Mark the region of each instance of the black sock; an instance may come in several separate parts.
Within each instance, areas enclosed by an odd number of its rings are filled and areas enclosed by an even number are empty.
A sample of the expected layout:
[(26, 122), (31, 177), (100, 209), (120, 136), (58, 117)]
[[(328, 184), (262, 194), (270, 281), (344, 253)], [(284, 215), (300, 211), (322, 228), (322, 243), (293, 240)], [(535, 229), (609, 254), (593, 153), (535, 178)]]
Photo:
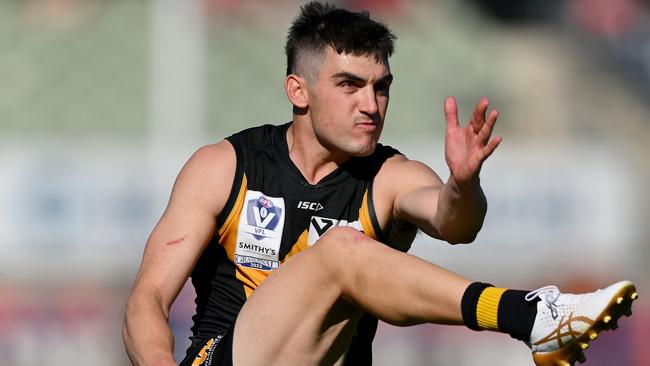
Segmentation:
[(474, 282), (468, 286), (463, 295), (461, 302), (461, 310), (464, 323), (469, 328), (476, 331), (484, 330), (478, 326), (477, 317), (477, 313), (476, 311), (479, 298), (484, 289), (488, 287), (493, 287), (493, 285), (479, 282)]
[(537, 313), (537, 306), (538, 298), (531, 301), (526, 301), (525, 297), (530, 291), (512, 290), (507, 290), (502, 296), (499, 306), (498, 313), (498, 323), (499, 329), (514, 338), (525, 342), (529, 342), (532, 329)]
[[(526, 301), (525, 297), (528, 291), (510, 290), (495, 288), (491, 285), (486, 283), (474, 282), (468, 286), (463, 295), (461, 302), (462, 319), (467, 327), (476, 331), (487, 329), (507, 333), (512, 337), (525, 342), (529, 341), (537, 312), (537, 300)], [(481, 296), (487, 288), (491, 289), (485, 293), (483, 300)], [(479, 311), (479, 299), (481, 299), (481, 310)], [(479, 313), (481, 317), (479, 322)]]

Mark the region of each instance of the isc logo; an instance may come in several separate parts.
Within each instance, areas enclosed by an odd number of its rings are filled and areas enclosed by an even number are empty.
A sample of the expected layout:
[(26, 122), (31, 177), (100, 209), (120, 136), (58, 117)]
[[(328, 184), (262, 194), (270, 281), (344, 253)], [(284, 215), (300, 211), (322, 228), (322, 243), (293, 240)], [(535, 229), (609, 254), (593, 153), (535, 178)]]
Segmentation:
[(305, 209), (314, 211), (318, 211), (324, 208), (320, 203), (315, 202), (303, 201), (299, 201), (297, 208), (301, 209)]

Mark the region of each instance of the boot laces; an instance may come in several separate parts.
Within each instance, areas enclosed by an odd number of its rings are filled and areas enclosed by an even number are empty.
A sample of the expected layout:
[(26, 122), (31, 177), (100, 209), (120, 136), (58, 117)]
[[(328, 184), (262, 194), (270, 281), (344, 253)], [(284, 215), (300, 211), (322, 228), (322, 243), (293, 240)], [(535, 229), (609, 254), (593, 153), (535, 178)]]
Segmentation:
[(555, 320), (558, 316), (557, 305), (557, 301), (561, 294), (559, 290), (556, 286), (550, 285), (532, 291), (525, 295), (525, 301), (532, 301), (536, 298), (545, 301), (545, 305), (550, 309), (552, 318)]

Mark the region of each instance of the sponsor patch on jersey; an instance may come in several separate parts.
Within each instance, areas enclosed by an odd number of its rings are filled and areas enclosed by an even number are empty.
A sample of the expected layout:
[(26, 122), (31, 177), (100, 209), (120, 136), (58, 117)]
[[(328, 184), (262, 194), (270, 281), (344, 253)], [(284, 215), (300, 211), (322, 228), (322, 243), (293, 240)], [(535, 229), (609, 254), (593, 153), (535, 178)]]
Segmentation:
[(350, 222), (346, 220), (339, 220), (335, 219), (316, 216), (312, 216), (310, 220), (309, 230), (308, 235), (308, 245), (310, 246), (317, 242), (316, 241), (330, 229), (339, 226), (345, 226), (352, 227), (360, 231), (363, 231), (360, 221), (356, 221)]
[(235, 256), (235, 263), (241, 266), (263, 270), (273, 270), (279, 266), (279, 252), (284, 223), (285, 213), (284, 198), (266, 196), (262, 192), (249, 190), (246, 193), (244, 208), (245, 212), (240, 215)]

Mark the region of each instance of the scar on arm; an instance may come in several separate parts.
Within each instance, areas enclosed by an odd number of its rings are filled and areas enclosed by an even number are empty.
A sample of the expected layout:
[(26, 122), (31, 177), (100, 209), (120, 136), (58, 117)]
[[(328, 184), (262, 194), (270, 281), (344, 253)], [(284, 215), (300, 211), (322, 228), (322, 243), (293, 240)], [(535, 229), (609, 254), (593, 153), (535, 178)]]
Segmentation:
[(184, 241), (187, 237), (188, 236), (187, 234), (182, 237), (178, 239), (176, 239), (166, 243), (166, 245), (174, 245), (179, 244)]

